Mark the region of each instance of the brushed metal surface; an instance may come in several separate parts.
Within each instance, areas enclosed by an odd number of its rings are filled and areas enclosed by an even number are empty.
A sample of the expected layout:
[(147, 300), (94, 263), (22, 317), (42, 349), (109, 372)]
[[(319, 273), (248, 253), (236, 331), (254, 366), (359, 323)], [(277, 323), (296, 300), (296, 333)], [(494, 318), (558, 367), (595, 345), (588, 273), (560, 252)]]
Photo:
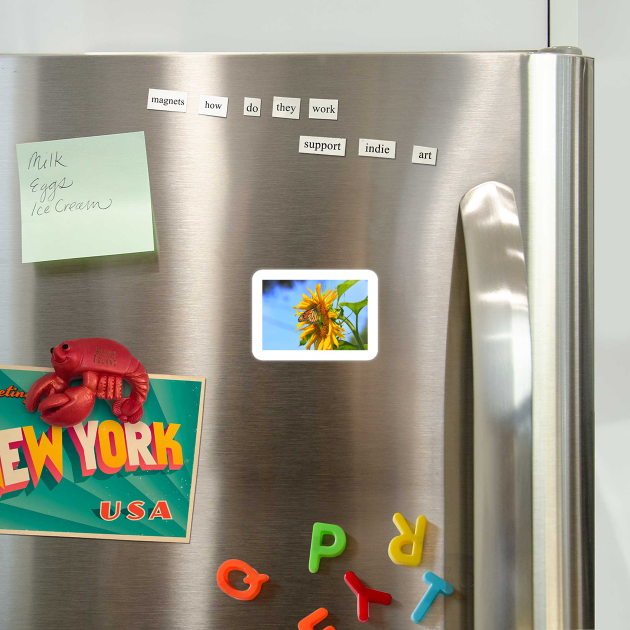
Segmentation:
[(525, 256), (518, 212), (513, 191), (499, 182), (486, 182), (466, 193), (460, 204), (468, 268), (472, 329), (474, 387), (474, 627), (486, 630), (502, 630), (506, 628), (531, 628), (533, 624), (532, 541), (532, 351)]
[[(370, 623), (376, 628), (403, 628), (425, 589), (421, 576), (425, 569), (446, 577), (457, 589), (448, 602), (436, 600), (423, 627), (472, 628), (472, 412), (469, 310), (457, 209), (462, 195), (482, 181), (499, 180), (514, 189), (528, 247), (530, 199), (529, 53), (397, 55), (259, 55), (1, 56), (0, 66), (0, 363), (43, 365), (54, 340), (84, 336), (112, 336), (129, 347), (150, 372), (206, 376), (207, 392), (191, 544), (181, 545), (0, 536), (0, 624), (8, 628), (201, 628), (224, 629), (293, 627), (313, 609), (326, 605), (336, 628), (358, 626), (355, 598), (343, 583), (343, 572), (353, 570), (372, 587), (386, 589), (395, 596), (391, 607), (374, 607)], [(20, 261), (19, 191), (15, 159), (15, 143), (145, 130), (158, 246), (158, 253), (23, 265)], [(379, 355), (370, 363), (260, 363), (251, 355), (251, 275), (260, 268), (369, 268), (379, 275)], [(387, 557), (387, 543), (396, 533), (390, 518), (398, 510), (411, 519), (422, 513), (429, 519), (421, 569), (394, 566)], [(229, 599), (215, 585), (218, 564), (235, 555), (272, 577), (259, 598), (246, 605)], [(348, 548), (340, 560), (325, 563), (315, 576), (307, 571), (310, 528), (315, 520), (338, 523), (348, 532)], [(339, 121), (272, 119), (269, 110), (273, 95), (301, 97), (303, 113), (309, 97), (339, 98)], [(298, 135), (347, 137), (345, 159), (297, 154)], [(148, 87), (189, 91), (188, 114), (146, 111)], [(358, 137), (397, 140), (397, 160), (358, 158)], [(228, 95), (231, 109), (227, 119), (198, 116), (196, 110), (199, 94)], [(437, 167), (411, 165), (412, 144), (439, 147)], [(240, 109), (244, 95), (263, 98), (262, 118), (242, 117)], [(590, 62), (575, 58), (587, 72)]]

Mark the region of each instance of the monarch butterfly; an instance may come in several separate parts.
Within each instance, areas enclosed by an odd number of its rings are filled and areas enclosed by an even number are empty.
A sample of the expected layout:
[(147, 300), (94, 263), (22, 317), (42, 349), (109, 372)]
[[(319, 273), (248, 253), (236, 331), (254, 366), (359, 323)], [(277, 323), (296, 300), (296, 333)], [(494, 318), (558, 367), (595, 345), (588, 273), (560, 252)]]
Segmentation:
[(312, 308), (299, 315), (298, 322), (302, 322), (307, 321), (312, 324), (319, 322), (319, 316), (316, 308)]

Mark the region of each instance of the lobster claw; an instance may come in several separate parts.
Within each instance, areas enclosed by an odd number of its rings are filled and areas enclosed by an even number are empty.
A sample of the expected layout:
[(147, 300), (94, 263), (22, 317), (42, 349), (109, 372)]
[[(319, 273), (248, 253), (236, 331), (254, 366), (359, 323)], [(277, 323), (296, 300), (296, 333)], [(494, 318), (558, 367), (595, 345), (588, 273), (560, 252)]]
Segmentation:
[(82, 422), (88, 417), (94, 405), (95, 399), (95, 392), (82, 385), (69, 388), (64, 393), (57, 393), (50, 395), (41, 402), (38, 409), (41, 414), (41, 419), (52, 426), (67, 427), (76, 425)]
[(26, 409), (30, 412), (35, 411), (42, 398), (63, 390), (67, 388), (68, 384), (66, 381), (53, 372), (40, 377), (29, 389), (25, 400)]
[(112, 408), (113, 413), (115, 414), (121, 423), (126, 423), (135, 424), (143, 417), (143, 407), (142, 403), (132, 397), (114, 401)]

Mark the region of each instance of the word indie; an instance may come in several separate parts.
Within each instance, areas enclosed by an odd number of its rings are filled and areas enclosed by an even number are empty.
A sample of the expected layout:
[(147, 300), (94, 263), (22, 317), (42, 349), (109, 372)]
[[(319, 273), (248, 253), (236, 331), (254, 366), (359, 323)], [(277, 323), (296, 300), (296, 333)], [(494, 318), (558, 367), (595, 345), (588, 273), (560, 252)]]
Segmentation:
[[(117, 474), (124, 466), (125, 471), (130, 472), (140, 469), (144, 471), (159, 470), (179, 470), (183, 465), (182, 446), (174, 439), (181, 424), (153, 422), (150, 426), (142, 422), (121, 425), (117, 420), (106, 420), (102, 422), (91, 421), (67, 429), (69, 435), (80, 460), (83, 477), (93, 476), (97, 469), (109, 475)], [(0, 430), (0, 495), (26, 488), (30, 482), (36, 488), (46, 467), (58, 484), (63, 476), (63, 428), (52, 426), (37, 439), (33, 426), (26, 426)], [(28, 466), (19, 467), (22, 452)]]

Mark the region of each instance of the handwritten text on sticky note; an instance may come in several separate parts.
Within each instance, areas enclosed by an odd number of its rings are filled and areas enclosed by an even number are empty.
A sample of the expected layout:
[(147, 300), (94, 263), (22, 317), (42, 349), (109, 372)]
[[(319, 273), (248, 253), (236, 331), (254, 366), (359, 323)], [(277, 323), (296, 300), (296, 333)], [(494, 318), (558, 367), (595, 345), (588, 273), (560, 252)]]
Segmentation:
[(152, 210), (144, 132), (17, 144), (18, 167), (20, 182), (22, 228), (22, 262), (33, 262), (150, 251), (154, 250)]

